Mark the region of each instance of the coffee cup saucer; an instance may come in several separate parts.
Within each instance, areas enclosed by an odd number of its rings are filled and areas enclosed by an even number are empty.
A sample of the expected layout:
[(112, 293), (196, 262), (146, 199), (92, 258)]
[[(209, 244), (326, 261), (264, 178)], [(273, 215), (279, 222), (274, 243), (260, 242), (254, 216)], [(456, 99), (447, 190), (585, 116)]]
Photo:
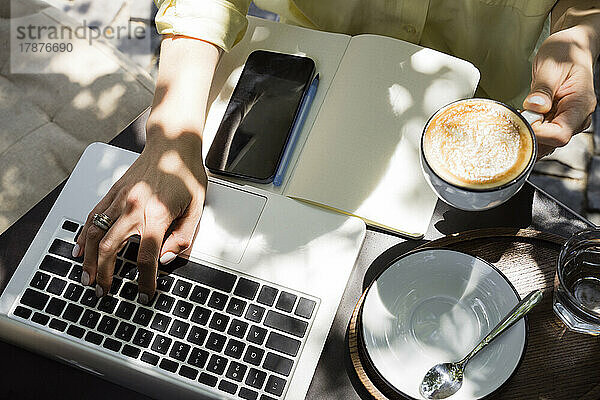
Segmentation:
[[(461, 252), (447, 249), (427, 249), (410, 253), (398, 259), (387, 268), (367, 290), (361, 312), (359, 330), (364, 351), (371, 368), (388, 387), (402, 397), (420, 399), (419, 386), (424, 375), (436, 363), (461, 360), (518, 302), (519, 297), (515, 289), (501, 272), (485, 261)], [(525, 321), (521, 320), (499, 337), (471, 360), (466, 369), (462, 388), (452, 396), (453, 400), (483, 398), (498, 390), (516, 371), (525, 353), (527, 330)]]

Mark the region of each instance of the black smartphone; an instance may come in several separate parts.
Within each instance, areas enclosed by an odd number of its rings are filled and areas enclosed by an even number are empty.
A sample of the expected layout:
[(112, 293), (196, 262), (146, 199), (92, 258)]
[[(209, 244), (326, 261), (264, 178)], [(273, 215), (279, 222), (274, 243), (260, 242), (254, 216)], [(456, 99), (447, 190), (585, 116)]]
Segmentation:
[(311, 58), (261, 50), (257, 50), (250, 54), (229, 102), (223, 118), (207, 154), (205, 164), (211, 172), (245, 179), (262, 183), (272, 182), (301, 103), (309, 87), (315, 71), (315, 63)]

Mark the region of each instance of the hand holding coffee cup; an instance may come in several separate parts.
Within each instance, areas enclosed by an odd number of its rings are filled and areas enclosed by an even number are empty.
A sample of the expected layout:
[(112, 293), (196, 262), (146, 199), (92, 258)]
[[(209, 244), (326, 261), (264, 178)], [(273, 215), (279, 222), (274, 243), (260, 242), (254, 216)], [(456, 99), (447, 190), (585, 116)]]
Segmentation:
[(438, 110), (430, 119), (426, 125), (421, 140), (421, 164), (427, 180), (440, 199), (454, 207), (464, 210), (475, 211), (490, 209), (505, 202), (521, 188), (533, 168), (537, 154), (537, 143), (531, 124), (542, 119), (543, 115), (528, 111), (521, 114), (509, 106), (496, 101), (485, 99), (466, 99), (452, 103)]

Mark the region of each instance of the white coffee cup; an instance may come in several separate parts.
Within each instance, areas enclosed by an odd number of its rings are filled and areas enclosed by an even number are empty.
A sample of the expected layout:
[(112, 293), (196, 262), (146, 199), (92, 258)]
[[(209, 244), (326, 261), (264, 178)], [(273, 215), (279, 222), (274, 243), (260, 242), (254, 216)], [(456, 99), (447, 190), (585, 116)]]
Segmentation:
[[(426, 124), (421, 137), (421, 165), (426, 179), (431, 187), (441, 200), (458, 209), (469, 211), (480, 211), (495, 207), (505, 202), (520, 190), (533, 169), (537, 156), (537, 141), (531, 124), (543, 120), (543, 115), (530, 111), (519, 112), (506, 104), (493, 100), (476, 98), (460, 100), (444, 106), (433, 115)], [(460, 108), (468, 109), (472, 117), (482, 109), (487, 120), (497, 121), (495, 115), (504, 132), (508, 132), (507, 127), (513, 126), (518, 132), (503, 133), (502, 138), (498, 135), (485, 135), (482, 131), (472, 132), (473, 129), (465, 134), (471, 147), (465, 149), (464, 154), (475, 152), (475, 161), (465, 160), (469, 168), (478, 169), (472, 166), (480, 159), (489, 166), (493, 159), (485, 160), (489, 153), (494, 153), (496, 157), (499, 152), (489, 151), (489, 144), (496, 140), (500, 143), (507, 143), (507, 137), (512, 140), (512, 147), (508, 146), (507, 157), (499, 162), (499, 168), (517, 156), (517, 160), (512, 167), (513, 171), (506, 172), (503, 179), (478, 182), (461, 181), (459, 174), (453, 175), (442, 161), (433, 161), (437, 154), (448, 155), (442, 151), (437, 151), (431, 134), (427, 135), (429, 129), (436, 129), (436, 125), (447, 120), (465, 123), (469, 126), (476, 126), (475, 130), (486, 129), (488, 133), (497, 127), (476, 123), (469, 125), (469, 119), (461, 119)], [(488, 137), (499, 136), (480, 148), (473, 147), (473, 143), (479, 144), (477, 139)], [(455, 156), (463, 144), (456, 145), (450, 140)], [(464, 169), (466, 175), (477, 177), (477, 171)], [(519, 137), (519, 145), (514, 142), (515, 134)], [(451, 138), (456, 134), (449, 132), (444, 134)], [(450, 158), (450, 162), (460, 164), (455, 158)], [(513, 157), (515, 150), (520, 154)], [(463, 168), (456, 171), (463, 172)], [(428, 156), (433, 159), (428, 161)]]

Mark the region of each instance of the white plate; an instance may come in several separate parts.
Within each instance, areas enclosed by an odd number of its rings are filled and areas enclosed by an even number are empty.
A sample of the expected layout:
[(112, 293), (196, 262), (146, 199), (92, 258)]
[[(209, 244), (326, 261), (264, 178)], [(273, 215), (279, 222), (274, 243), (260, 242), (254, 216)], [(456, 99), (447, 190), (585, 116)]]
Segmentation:
[[(436, 363), (461, 360), (519, 301), (516, 291), (501, 273), (485, 261), (460, 252), (444, 249), (431, 249), (412, 253), (397, 260), (381, 274), (369, 289), (364, 301), (361, 317), (362, 339), (369, 359), (382, 378), (403, 395), (420, 400), (419, 385), (424, 375)], [(479, 399), (495, 391), (514, 373), (524, 353), (526, 340), (526, 323), (520, 320), (472, 359), (467, 366), (462, 387), (451, 399)]]

